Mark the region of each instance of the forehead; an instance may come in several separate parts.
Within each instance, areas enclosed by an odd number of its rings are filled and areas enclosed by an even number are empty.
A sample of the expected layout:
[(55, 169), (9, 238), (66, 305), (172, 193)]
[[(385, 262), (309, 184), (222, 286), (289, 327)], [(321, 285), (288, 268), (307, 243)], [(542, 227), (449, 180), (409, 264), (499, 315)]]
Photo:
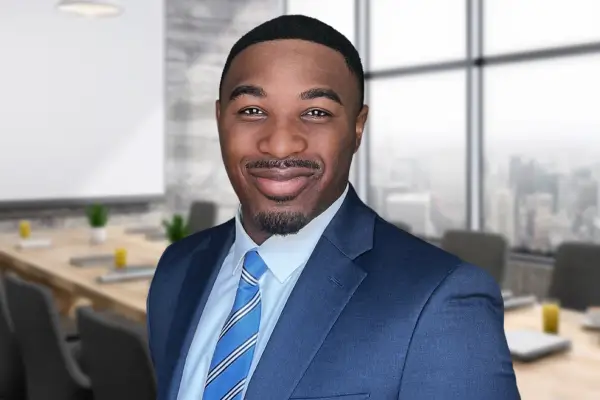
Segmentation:
[(340, 53), (326, 46), (319, 44), (302, 40), (287, 39), (263, 42), (250, 46), (241, 52), (233, 61), (224, 81), (224, 90), (230, 90), (241, 83), (250, 83), (262, 85), (267, 89), (271, 83), (275, 89), (283, 83), (289, 87), (312, 85), (325, 85), (339, 91), (341, 96), (352, 96), (358, 90), (356, 80)]

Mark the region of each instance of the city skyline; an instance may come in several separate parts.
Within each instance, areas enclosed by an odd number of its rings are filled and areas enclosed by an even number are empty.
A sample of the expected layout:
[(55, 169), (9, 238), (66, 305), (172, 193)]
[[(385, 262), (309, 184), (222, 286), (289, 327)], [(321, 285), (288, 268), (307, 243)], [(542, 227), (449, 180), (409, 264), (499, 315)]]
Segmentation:
[[(487, 158), (484, 185), (484, 202), (485, 230), (503, 234), (512, 247), (538, 252), (546, 253), (554, 251), (561, 242), (569, 240), (600, 241), (600, 163), (572, 166), (569, 170), (558, 171), (548, 167), (534, 157), (514, 153), (511, 157), (492, 162)], [(437, 162), (437, 169), (432, 167), (432, 159), (396, 158), (394, 173), (386, 175), (379, 162), (378, 178), (370, 188), (374, 207), (390, 222), (405, 223), (411, 226), (415, 233), (430, 237), (441, 237), (446, 229), (460, 229), (465, 227), (466, 204), (465, 175), (448, 174), (441, 164)], [(456, 156), (447, 156), (445, 161), (461, 159)]]

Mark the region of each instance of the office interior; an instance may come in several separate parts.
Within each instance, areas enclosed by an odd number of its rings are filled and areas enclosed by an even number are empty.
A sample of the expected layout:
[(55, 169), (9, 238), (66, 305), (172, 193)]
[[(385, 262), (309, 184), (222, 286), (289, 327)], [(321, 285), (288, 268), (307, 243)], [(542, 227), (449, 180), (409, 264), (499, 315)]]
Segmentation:
[(360, 51), (366, 73), (366, 101), (371, 110), (361, 149), (354, 159), (351, 181), (359, 196), (389, 222), (487, 270), (499, 283), (505, 303), (505, 328), (510, 346), (520, 339), (512, 333), (536, 332), (549, 346), (520, 351), (515, 343), (514, 367), (522, 399), (598, 399), (600, 395), (600, 115), (597, 104), (600, 91), (600, 2), (593, 0), (180, 0), (81, 1), (9, 0), (0, 4), (0, 48), (4, 49), (0, 71), (0, 264), (2, 279), (0, 331), (0, 399), (155, 399), (156, 391), (145, 331), (145, 300), (153, 269), (166, 246), (188, 234), (222, 223), (236, 214), (238, 203), (222, 164), (213, 108), (221, 72), (230, 47), (242, 34), (263, 21), (284, 13), (314, 15), (346, 35)]

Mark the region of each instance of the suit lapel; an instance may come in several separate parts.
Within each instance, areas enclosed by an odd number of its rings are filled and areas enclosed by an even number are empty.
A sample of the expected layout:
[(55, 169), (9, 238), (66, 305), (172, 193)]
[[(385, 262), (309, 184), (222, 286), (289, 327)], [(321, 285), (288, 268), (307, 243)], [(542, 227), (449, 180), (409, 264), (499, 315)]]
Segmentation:
[(186, 275), (179, 294), (174, 316), (167, 343), (165, 357), (168, 370), (169, 384), (164, 386), (167, 391), (160, 396), (161, 399), (176, 399), (187, 354), (199, 320), (213, 285), (223, 262), (234, 239), (234, 225), (231, 221), (215, 229), (215, 231), (208, 240), (190, 257)]
[(245, 398), (249, 400), (277, 400), (289, 398), (340, 314), (366, 275), (366, 271), (354, 262), (355, 258), (372, 248), (375, 214), (366, 207), (357, 197), (354, 190), (350, 190), (344, 203), (319, 241), (288, 300), (249, 384)]

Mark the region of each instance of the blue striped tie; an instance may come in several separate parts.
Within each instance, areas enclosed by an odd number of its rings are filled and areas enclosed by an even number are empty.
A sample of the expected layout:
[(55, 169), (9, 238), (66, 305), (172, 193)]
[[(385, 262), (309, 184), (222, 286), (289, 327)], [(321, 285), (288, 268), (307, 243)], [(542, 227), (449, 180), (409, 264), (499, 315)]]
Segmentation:
[(203, 400), (237, 400), (241, 399), (253, 358), (255, 346), (258, 336), (261, 314), (261, 298), (259, 284), (259, 280), (268, 267), (256, 251), (251, 251), (246, 254), (239, 284), (234, 304), (228, 318), (223, 327), (211, 362), (203, 396)]

